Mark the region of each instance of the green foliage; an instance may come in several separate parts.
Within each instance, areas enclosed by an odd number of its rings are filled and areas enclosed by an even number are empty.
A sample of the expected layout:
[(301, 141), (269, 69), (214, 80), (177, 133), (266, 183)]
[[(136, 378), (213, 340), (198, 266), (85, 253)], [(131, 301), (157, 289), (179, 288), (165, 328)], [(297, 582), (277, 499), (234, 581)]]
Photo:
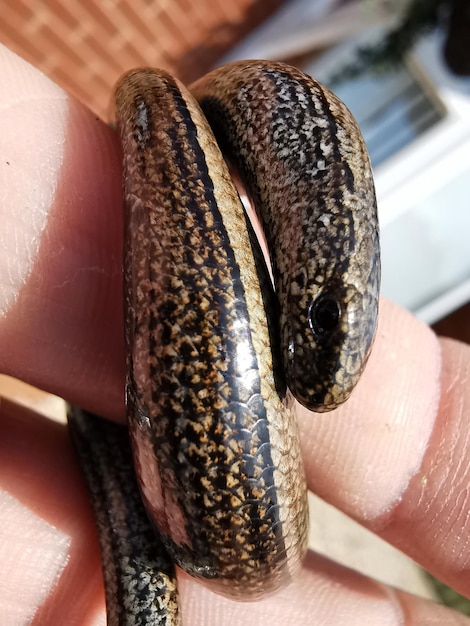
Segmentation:
[(406, 54), (420, 37), (436, 28), (448, 11), (451, 0), (411, 0), (398, 25), (386, 34), (382, 41), (372, 46), (367, 46), (358, 48), (355, 59), (331, 77), (331, 82), (336, 83), (351, 79), (366, 71), (386, 72), (401, 64)]

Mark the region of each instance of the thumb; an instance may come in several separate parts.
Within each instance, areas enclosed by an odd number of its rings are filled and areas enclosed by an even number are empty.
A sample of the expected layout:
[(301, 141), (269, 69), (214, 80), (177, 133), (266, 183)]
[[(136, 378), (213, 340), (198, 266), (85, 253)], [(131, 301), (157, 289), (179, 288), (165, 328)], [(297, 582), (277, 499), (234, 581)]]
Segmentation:
[(19, 378), (105, 415), (118, 417), (123, 413), (124, 350), (122, 333), (121, 272), (122, 242), (120, 160), (117, 141), (112, 131), (83, 106), (36, 70), (4, 47), (0, 47), (0, 64), (2, 80), (0, 131), (0, 208), (2, 224), (0, 238), (3, 254), (0, 261), (0, 368), (2, 372)]

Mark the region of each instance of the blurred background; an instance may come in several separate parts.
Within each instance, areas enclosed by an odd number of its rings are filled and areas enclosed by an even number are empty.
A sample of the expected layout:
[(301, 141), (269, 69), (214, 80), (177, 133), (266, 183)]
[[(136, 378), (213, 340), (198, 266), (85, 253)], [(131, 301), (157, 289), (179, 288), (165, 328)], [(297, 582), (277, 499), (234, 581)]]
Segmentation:
[[(409, 310), (444, 334), (470, 342), (470, 146), (470, 0), (67, 0), (18, 0), (14, 2), (1, 1), (0, 41), (19, 54), (89, 106), (104, 119), (108, 119), (113, 84), (126, 69), (144, 65), (164, 67), (188, 83), (218, 64), (242, 58), (269, 58), (291, 62), (333, 88), (356, 115), (370, 152), (376, 181), (383, 250), (383, 294)], [(437, 590), (413, 563), (317, 499), (313, 504), (312, 545), (316, 550), (392, 585), (432, 598)], [(49, 415), (62, 414), (61, 403), (15, 381), (2, 380), (0, 391), (34, 406)]]

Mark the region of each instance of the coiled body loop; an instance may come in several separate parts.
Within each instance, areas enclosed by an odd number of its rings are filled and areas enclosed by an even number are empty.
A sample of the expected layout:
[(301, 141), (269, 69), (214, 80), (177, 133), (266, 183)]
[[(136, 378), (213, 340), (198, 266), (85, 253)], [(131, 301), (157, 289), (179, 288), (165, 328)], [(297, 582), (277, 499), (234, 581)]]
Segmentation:
[(254, 598), (288, 581), (305, 551), (307, 520), (306, 489), (294, 416), (277, 392), (270, 334), (262, 287), (271, 290), (265, 269), (256, 265), (244, 210), (208, 124), (191, 95), (170, 76), (142, 70), (127, 76), (117, 90), (117, 116), (125, 158), (126, 230), (125, 288), (128, 350), (128, 416), (144, 501), (176, 562), (220, 592), (242, 599)]
[[(286, 584), (294, 575), (306, 550), (307, 522), (306, 488), (292, 398), (317, 411), (330, 410), (348, 398), (367, 360), (376, 325), (380, 265), (375, 197), (369, 161), (360, 133), (349, 112), (335, 96), (296, 69), (274, 62), (250, 61), (219, 68), (193, 85), (192, 94), (172, 76), (146, 68), (125, 74), (116, 88), (116, 117), (124, 157), (125, 235), (124, 283), (128, 369), (127, 406), (135, 466), (143, 501), (172, 559), (216, 591), (240, 600), (255, 599)], [(266, 235), (274, 277), (274, 290), (259, 246), (218, 145), (236, 167), (251, 197)]]

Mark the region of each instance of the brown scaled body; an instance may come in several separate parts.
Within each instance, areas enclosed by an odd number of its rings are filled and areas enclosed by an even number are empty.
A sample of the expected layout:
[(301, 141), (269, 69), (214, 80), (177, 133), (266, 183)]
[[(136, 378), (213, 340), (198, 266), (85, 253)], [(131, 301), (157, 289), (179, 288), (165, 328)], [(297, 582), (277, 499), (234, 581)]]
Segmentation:
[[(78, 410), (71, 411), (70, 422), (93, 501), (102, 550), (109, 624), (179, 625), (180, 620), (171, 560), (200, 578), (214, 590), (239, 600), (254, 599), (287, 583), (294, 576), (306, 548), (307, 522), (306, 490), (291, 394), (314, 411), (330, 410), (348, 398), (366, 363), (376, 326), (380, 263), (375, 195), (368, 157), (360, 134), (350, 114), (334, 95), (294, 68), (273, 62), (255, 61), (233, 64), (207, 75), (192, 88), (202, 108), (179, 82), (162, 72), (143, 68), (121, 78), (116, 93), (117, 120), (123, 149), (125, 193), (125, 296), (128, 369), (127, 402), (135, 469), (151, 524), (140, 505), (129, 446), (117, 455), (114, 428)], [(249, 190), (268, 239), (276, 294), (207, 119)], [(159, 527), (161, 544), (151, 541), (152, 525)]]
[[(117, 119), (123, 146), (126, 214), (125, 263), (126, 328), (128, 347), (128, 415), (143, 498), (172, 556), (185, 570), (203, 578), (212, 589), (239, 599), (255, 598), (290, 581), (306, 548), (307, 511), (306, 496), (295, 418), (276, 390), (269, 326), (258, 274), (243, 208), (208, 124), (190, 94), (170, 76), (141, 70), (126, 76), (117, 90)], [(266, 277), (260, 281), (268, 288)]]

